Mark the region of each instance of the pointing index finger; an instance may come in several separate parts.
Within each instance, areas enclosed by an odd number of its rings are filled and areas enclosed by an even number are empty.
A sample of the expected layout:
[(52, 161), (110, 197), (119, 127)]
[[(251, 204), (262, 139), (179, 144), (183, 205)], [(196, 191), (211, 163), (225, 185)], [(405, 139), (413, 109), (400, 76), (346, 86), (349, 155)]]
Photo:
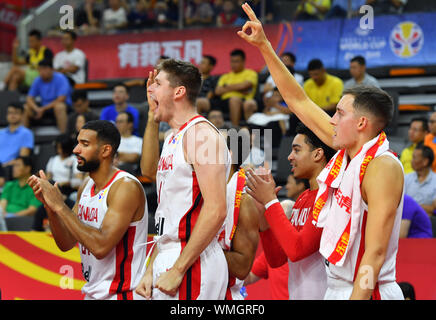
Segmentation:
[(255, 22), (259, 21), (256, 16), (256, 15), (248, 3), (244, 3), (242, 6), (242, 7), (244, 11), (247, 15), (251, 21), (255, 21)]

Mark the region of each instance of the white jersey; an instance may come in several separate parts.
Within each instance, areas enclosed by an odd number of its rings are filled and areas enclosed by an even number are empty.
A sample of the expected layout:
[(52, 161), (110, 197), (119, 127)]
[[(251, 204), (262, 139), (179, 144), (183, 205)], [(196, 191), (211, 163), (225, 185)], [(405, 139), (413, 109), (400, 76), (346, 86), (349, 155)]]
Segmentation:
[[(368, 209), (368, 205), (362, 199), (361, 208), (362, 211), (359, 226), (359, 230), (356, 234), (356, 238), (352, 246), (348, 248), (349, 252), (347, 255), (343, 265), (339, 267), (327, 262), (326, 263), (327, 274), (329, 278), (338, 279), (349, 283), (351, 286), (356, 276), (364, 250), (365, 232)], [(396, 215), (386, 254), (385, 260), (381, 268), (378, 278), (378, 283), (381, 284), (389, 282), (394, 282), (396, 279), (396, 259), (398, 248), (399, 235), (403, 208), (404, 186), (401, 201), (396, 211)], [(386, 155), (390, 156), (398, 162), (402, 166), (397, 157), (390, 152), (384, 152), (378, 156)]]
[[(243, 193), (245, 193), (244, 189), (246, 177), (244, 169), (240, 169), (239, 171), (234, 173), (227, 185), (226, 201), (227, 203), (227, 215), (218, 240), (221, 247), (227, 251), (231, 249), (231, 243), (238, 223), (241, 198)], [(243, 285), (243, 281), (229, 275), (229, 281), (226, 296), (226, 300), (242, 300), (244, 299), (240, 292)]]
[[(128, 228), (123, 237), (115, 247), (111, 250), (107, 256), (99, 260), (83, 245), (79, 244), (83, 276), (87, 282), (82, 289), (82, 291), (88, 299), (132, 299), (134, 295), (133, 291), (138, 284), (142, 276), (141, 271), (145, 262), (146, 252), (146, 248), (145, 244), (147, 240), (148, 230), (148, 214), (147, 203), (145, 203), (144, 214), (141, 220), (130, 223)], [(81, 195), (78, 206), (78, 217), (85, 224), (95, 228), (100, 228), (108, 208), (107, 203), (107, 197), (113, 184), (120, 179), (126, 177), (131, 179), (140, 183), (134, 176), (122, 170), (118, 170), (104, 188), (103, 188), (96, 194), (94, 193), (95, 185), (93, 180), (89, 179)]]

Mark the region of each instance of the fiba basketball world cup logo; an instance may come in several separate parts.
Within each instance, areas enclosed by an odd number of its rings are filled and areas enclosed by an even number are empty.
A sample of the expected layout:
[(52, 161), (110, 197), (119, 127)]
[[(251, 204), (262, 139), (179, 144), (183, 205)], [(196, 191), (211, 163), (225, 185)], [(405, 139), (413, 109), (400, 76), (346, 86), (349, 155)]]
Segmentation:
[(422, 30), (419, 25), (410, 21), (402, 22), (396, 25), (393, 29), (390, 36), (390, 46), (395, 55), (401, 58), (409, 58), (415, 56), (419, 52), (423, 45), (424, 41), (424, 35)]

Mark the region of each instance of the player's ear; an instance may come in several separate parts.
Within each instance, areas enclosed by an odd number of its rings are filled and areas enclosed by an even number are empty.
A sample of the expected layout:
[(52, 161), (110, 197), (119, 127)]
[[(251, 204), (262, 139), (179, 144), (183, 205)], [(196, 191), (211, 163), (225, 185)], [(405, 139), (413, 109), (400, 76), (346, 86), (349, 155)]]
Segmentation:
[(112, 155), (113, 148), (112, 147), (110, 144), (104, 144), (102, 147), (102, 154), (103, 158), (111, 157)]
[(176, 87), (175, 95), (175, 99), (177, 100), (183, 98), (186, 94), (186, 87), (182, 86), (177, 86), (179, 87)]
[(322, 148), (318, 148), (314, 150), (313, 155), (314, 159), (316, 162), (321, 161), (324, 155), (324, 150)]

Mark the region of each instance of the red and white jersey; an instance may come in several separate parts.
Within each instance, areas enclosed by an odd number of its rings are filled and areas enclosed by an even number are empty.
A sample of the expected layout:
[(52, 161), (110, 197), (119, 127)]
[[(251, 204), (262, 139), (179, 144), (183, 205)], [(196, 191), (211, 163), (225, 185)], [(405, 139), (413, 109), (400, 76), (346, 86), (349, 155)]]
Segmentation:
[[(163, 244), (170, 242), (180, 243), (182, 250), (186, 244), (195, 225), (203, 204), (203, 198), (199, 186), (195, 172), (192, 165), (186, 162), (183, 147), (183, 139), (185, 134), (189, 128), (200, 122), (206, 122), (220, 134), (218, 130), (206, 119), (199, 115), (194, 117), (182, 126), (177, 133), (170, 134), (165, 140), (158, 165), (156, 177), (156, 182), (158, 202), (158, 206), (155, 215), (155, 221), (157, 229), (157, 233), (160, 237), (159, 242)], [(226, 179), (228, 178), (231, 161), (230, 153), (227, 150), (227, 160), (225, 164), (226, 170)]]
[[(293, 262), (288, 258), (289, 272), (289, 277), (288, 281), (289, 295), (289, 300), (322, 300), (327, 287), (327, 280), (324, 268), (324, 260), (319, 251), (317, 251), (298, 261)], [(312, 218), (311, 216), (315, 199), (317, 194), (317, 190), (312, 190), (306, 189), (298, 198), (293, 206), (290, 221), (293, 226), (300, 232), (304, 228), (314, 228), (311, 223)]]
[[(145, 262), (146, 252), (146, 248), (145, 244), (147, 240), (148, 230), (148, 214), (147, 203), (145, 203), (144, 215), (141, 220), (130, 223), (126, 232), (123, 237), (107, 256), (100, 260), (95, 257), (86, 247), (79, 243), (79, 247), (82, 265), (82, 272), (87, 283), (83, 286), (82, 291), (89, 299), (133, 299), (133, 291), (142, 277), (141, 271)], [(94, 193), (95, 185), (93, 180), (89, 179), (81, 195), (78, 206), (78, 217), (85, 224), (95, 228), (100, 228), (104, 219), (108, 209), (107, 202), (107, 197), (113, 184), (120, 179), (127, 178), (134, 180), (140, 185), (140, 182), (131, 174), (121, 170), (118, 170), (107, 184), (96, 194)]]
[[(344, 280), (350, 283), (354, 282), (360, 265), (360, 262), (365, 250), (365, 233), (368, 209), (368, 206), (362, 198), (361, 203), (361, 208), (362, 212), (355, 239), (353, 245), (348, 247), (349, 252), (342, 266), (340, 267), (334, 265), (326, 262), (327, 275), (332, 278)], [(385, 259), (378, 276), (378, 282), (381, 283), (392, 282), (396, 280), (396, 259), (402, 215), (404, 195), (404, 186), (400, 204), (397, 209), (393, 227), (388, 246)], [(398, 158), (390, 152), (384, 152), (378, 156), (386, 155), (390, 156), (398, 162), (402, 166)]]
[[(238, 172), (235, 172), (230, 180), (227, 184), (227, 192), (226, 196), (227, 208), (227, 215), (218, 240), (221, 247), (227, 251), (231, 249), (231, 244), (238, 223), (240, 206), (242, 194), (245, 193), (244, 189), (246, 177), (244, 169), (241, 168)], [(242, 300), (244, 299), (240, 292), (244, 282), (230, 275), (226, 295), (226, 300)]]

